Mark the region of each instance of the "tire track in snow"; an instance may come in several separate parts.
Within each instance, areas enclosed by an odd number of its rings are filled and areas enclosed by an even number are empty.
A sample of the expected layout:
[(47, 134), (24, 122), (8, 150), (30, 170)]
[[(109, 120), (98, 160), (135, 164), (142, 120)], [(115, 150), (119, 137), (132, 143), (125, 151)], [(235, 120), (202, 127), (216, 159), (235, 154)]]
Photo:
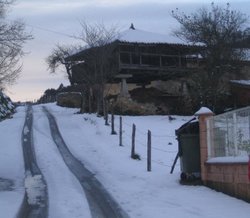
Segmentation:
[(37, 164), (34, 148), (33, 137), (33, 132), (32, 128), (33, 122), (32, 106), (30, 104), (27, 108), (25, 121), (22, 133), (22, 144), (24, 160), (25, 170), (25, 195), (20, 209), (17, 215), (18, 218), (46, 218), (48, 215), (48, 207), (47, 188), (46, 183), (40, 170)]
[(49, 213), (48, 217), (55, 218), (91, 218), (90, 211), (86, 197), (83, 189), (78, 181), (72, 173), (68, 168), (62, 158), (51, 136), (49, 127), (49, 123), (47, 118), (41, 110), (41, 107), (34, 107), (34, 125), (33, 125), (35, 148), (37, 156), (37, 160), (40, 167), (46, 180), (48, 188), (49, 206)]
[(65, 162), (69, 168), (79, 181), (83, 188), (86, 194), (87, 199), (90, 207), (91, 213), (93, 218), (128, 218), (128, 216), (122, 209), (118, 204), (112, 197), (105, 189), (102, 185), (94, 176), (91, 172), (87, 170), (81, 162), (72, 155), (62, 137), (59, 130), (54, 116), (50, 113), (46, 107), (43, 107), (43, 109), (48, 118), (52, 137), (60, 152)]

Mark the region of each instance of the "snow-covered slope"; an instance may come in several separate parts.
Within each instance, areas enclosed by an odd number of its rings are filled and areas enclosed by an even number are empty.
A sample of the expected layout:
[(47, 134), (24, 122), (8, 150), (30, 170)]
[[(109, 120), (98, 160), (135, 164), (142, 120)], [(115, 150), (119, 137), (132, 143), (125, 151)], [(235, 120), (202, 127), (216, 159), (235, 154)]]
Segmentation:
[[(232, 218), (238, 217), (243, 218), (248, 218), (250, 213), (250, 208), (248, 203), (242, 201), (217, 192), (202, 186), (183, 186), (179, 184), (180, 164), (178, 163), (173, 174), (170, 174), (171, 167), (178, 149), (178, 145), (175, 134), (175, 130), (188, 121), (192, 117), (171, 116), (175, 119), (171, 120), (166, 116), (123, 116), (123, 129), (122, 146), (119, 146), (119, 135), (110, 135), (111, 131), (110, 126), (105, 126), (103, 118), (99, 118), (93, 114), (77, 114), (78, 109), (71, 109), (58, 107), (54, 104), (48, 104), (46, 105), (56, 118), (59, 128), (64, 139), (70, 150), (86, 167), (90, 169), (119, 203), (124, 210), (128, 213), (131, 218), (163, 218), (167, 217), (174, 218), (219, 218), (223, 217)], [(152, 132), (152, 171), (148, 173), (146, 169), (147, 157), (147, 131), (149, 128)], [(141, 161), (130, 159), (132, 127), (133, 122), (136, 126), (136, 153), (140, 155)], [(115, 130), (119, 132), (119, 117), (115, 115)]]
[(10, 98), (5, 95), (1, 90), (0, 93), (0, 120), (1, 120), (13, 113), (14, 111), (15, 106), (14, 105), (10, 99)]
[[(180, 165), (178, 162), (173, 174), (169, 173), (178, 148), (175, 134), (175, 130), (188, 121), (191, 117), (172, 116), (173, 120), (165, 116), (123, 116), (123, 146), (119, 146), (119, 135), (111, 135), (110, 126), (105, 126), (103, 118), (99, 118), (94, 114), (78, 114), (78, 109), (73, 109), (58, 107), (54, 103), (45, 105), (56, 118), (61, 133), (72, 154), (93, 172), (94, 176), (100, 180), (104, 186), (112, 195), (131, 218), (166, 218), (225, 218), (249, 218), (250, 210), (249, 204), (202, 186), (184, 186), (179, 184)], [(71, 217), (88, 217), (88, 206), (80, 193), (81, 188), (67, 169), (56, 147), (52, 142), (47, 121), (42, 112), (41, 105), (37, 105), (33, 107), (34, 113), (34, 146), (39, 164), (47, 178), (50, 202), (50, 217), (54, 218)], [(0, 177), (14, 181), (13, 191), (0, 191), (0, 217), (13, 218), (17, 211), (22, 199), (24, 189), (22, 183), (24, 175), (23, 163), (20, 142), (20, 133), (23, 126), (25, 115), (25, 107), (18, 107), (13, 119), (7, 120), (0, 123)], [(147, 129), (152, 130), (152, 171), (148, 173), (146, 169), (147, 141)], [(130, 159), (132, 126), (134, 122), (136, 126), (136, 153), (140, 154), (141, 160)], [(115, 116), (115, 130), (119, 132), (119, 117)]]

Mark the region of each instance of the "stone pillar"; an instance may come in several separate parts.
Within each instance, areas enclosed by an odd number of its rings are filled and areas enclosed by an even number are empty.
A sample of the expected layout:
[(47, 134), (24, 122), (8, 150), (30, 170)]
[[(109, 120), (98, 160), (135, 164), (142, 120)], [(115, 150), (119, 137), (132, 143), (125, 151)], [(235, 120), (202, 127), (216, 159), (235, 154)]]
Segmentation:
[(128, 91), (128, 86), (127, 85), (126, 78), (122, 78), (121, 85), (120, 96), (123, 97), (130, 97), (130, 95)]
[(200, 151), (201, 169), (201, 176), (202, 180), (206, 185), (207, 177), (207, 172), (205, 164), (208, 158), (208, 146), (207, 141), (208, 143), (207, 136), (207, 126), (206, 119), (214, 115), (212, 111), (210, 109), (203, 107), (202, 108), (194, 114), (199, 117), (199, 123), (200, 141)]
[(132, 77), (132, 75), (128, 74), (120, 74), (115, 77), (121, 79), (121, 86), (119, 98), (120, 97), (130, 98), (130, 93), (129, 95), (127, 83), (126, 81), (127, 79)]

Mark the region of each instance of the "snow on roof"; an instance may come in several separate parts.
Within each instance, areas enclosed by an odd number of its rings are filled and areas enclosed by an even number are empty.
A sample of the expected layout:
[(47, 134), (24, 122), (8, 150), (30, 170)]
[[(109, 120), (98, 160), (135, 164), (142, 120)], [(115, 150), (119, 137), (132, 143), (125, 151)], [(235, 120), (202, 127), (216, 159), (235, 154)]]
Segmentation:
[(250, 61), (250, 49), (249, 48), (245, 48), (247, 49), (244, 49), (245, 57), (244, 59), (247, 61)]
[(250, 80), (230, 80), (231, 83), (234, 83), (244, 85), (250, 85)]
[[(166, 35), (158, 33), (148, 32), (150, 31), (141, 30), (137, 29), (132, 26), (130, 28), (126, 30), (119, 33), (111, 39), (110, 43), (111, 43), (117, 40), (121, 42), (138, 43), (155, 43), (153, 44), (162, 43), (175, 44), (179, 44), (192, 45), (190, 44), (185, 42), (176, 37), (170, 35)], [(82, 48), (77, 48), (76, 50), (72, 50), (72, 53), (69, 55), (71, 56), (75, 55), (82, 51), (86, 50), (88, 48), (87, 46)], [(200, 58), (201, 58), (200, 54), (199, 57)], [(198, 55), (196, 54), (195, 54), (196, 56)]]
[(209, 108), (205, 107), (201, 107), (195, 114), (197, 116), (205, 114), (213, 114), (213, 113)]
[(150, 43), (183, 43), (183, 41), (180, 41), (180, 39), (167, 35), (156, 33), (154, 33), (142, 30), (131, 28), (129, 28), (129, 29), (122, 32), (118, 35), (118, 40), (121, 41), (125, 42)]

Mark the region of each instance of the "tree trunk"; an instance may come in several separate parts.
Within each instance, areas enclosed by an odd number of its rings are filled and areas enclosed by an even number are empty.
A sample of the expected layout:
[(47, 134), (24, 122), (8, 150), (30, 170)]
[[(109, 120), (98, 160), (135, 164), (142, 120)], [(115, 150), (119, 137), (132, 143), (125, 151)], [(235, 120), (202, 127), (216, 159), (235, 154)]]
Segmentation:
[(103, 89), (104, 85), (102, 84), (101, 84), (97, 86), (97, 115), (99, 116), (103, 116), (104, 114), (103, 108), (104, 102), (103, 104), (104, 98), (104, 87)]
[(74, 83), (72, 76), (71, 67), (69, 65), (65, 65), (66, 69), (66, 72), (68, 76), (68, 79), (70, 83), (70, 85), (73, 85)]
[(92, 87), (89, 87), (88, 100), (88, 109), (89, 113), (92, 113), (92, 101), (93, 97), (92, 99), (93, 95), (93, 91)]

